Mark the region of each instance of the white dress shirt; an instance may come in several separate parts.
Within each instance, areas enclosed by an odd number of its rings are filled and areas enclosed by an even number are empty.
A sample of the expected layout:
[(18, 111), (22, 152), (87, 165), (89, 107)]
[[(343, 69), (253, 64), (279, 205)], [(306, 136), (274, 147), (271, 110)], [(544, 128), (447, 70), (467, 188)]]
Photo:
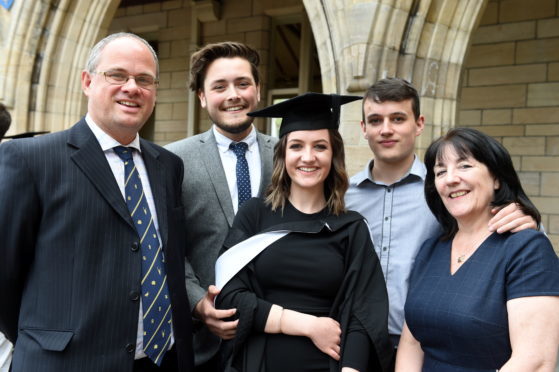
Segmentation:
[[(91, 117), (87, 113), (85, 120), (98, 141), (102, 149), (118, 185), (124, 200), (125, 198), (125, 170), (124, 163), (118, 155), (113, 151), (114, 147), (120, 146), (131, 147), (137, 150), (133, 152), (133, 160), (140, 177), (145, 196), (153, 219), (154, 225), (157, 231), (159, 241), (161, 242), (157, 216), (153, 195), (151, 189), (148, 174), (141, 154), (140, 141), (138, 133), (134, 140), (129, 144), (124, 145), (120, 143), (105, 132), (95, 123)], [(143, 313), (141, 299), (140, 301), (137, 335), (136, 344), (135, 359), (139, 359), (147, 357), (143, 350)], [(172, 334), (169, 349), (174, 345), (174, 338)]]
[[(235, 154), (229, 147), (233, 141), (219, 132), (214, 124), (213, 130), (221, 160), (225, 173), (233, 204), (234, 212), (236, 215), (238, 208), (238, 195), (236, 173), (236, 168), (237, 158)], [(253, 125), (250, 132), (241, 142), (247, 143), (248, 148), (245, 154), (249, 169), (251, 186), (251, 196), (254, 197), (258, 195), (261, 179), (261, 162), (256, 132)]]

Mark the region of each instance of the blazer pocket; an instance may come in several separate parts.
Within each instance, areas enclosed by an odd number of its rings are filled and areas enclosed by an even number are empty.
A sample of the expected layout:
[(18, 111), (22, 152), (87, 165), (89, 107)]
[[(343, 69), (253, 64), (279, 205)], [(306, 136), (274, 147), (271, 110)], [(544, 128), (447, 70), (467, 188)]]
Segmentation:
[(54, 330), (32, 329), (22, 329), (22, 331), (32, 339), (38, 343), (44, 350), (51, 351), (63, 351), (69, 343), (73, 336), (74, 335), (73, 331), (60, 331)]

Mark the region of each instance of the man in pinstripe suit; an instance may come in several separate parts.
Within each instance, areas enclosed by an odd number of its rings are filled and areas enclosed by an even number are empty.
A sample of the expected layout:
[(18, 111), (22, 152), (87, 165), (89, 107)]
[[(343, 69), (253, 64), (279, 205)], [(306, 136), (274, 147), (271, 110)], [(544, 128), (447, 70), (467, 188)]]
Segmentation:
[[(0, 329), (15, 346), (12, 371), (81, 371), (190, 371), (193, 364), (191, 319), (184, 279), (184, 214), (180, 198), (183, 169), (181, 160), (166, 150), (139, 138), (138, 132), (151, 114), (155, 103), (158, 71), (156, 55), (147, 42), (135, 35), (122, 33), (108, 36), (94, 47), (82, 76), (82, 88), (88, 99), (88, 114), (68, 130), (34, 139), (14, 140), (0, 146), (0, 258), (0, 291), (2, 298), (0, 309)], [(143, 239), (139, 234), (125, 201), (125, 164), (113, 149), (124, 145), (133, 155), (133, 173), (137, 172), (146, 202), (155, 228), (153, 238), (162, 248), (162, 256), (156, 266), (165, 273), (169, 296), (164, 297), (170, 306), (172, 330), (162, 348), (161, 359), (148, 358), (143, 339), (147, 325), (142, 316), (152, 309), (143, 308), (142, 260), (146, 257)]]

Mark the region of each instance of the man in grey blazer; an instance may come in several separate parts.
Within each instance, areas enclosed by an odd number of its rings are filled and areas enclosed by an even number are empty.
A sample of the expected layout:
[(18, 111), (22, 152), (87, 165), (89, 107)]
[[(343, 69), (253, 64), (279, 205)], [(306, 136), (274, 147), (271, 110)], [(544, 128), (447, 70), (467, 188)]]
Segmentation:
[(247, 148), (245, 155), (250, 175), (250, 196), (262, 196), (271, 179), (273, 148), (278, 139), (257, 132), (252, 123), (253, 119), (245, 114), (255, 110), (260, 99), (260, 82), (258, 70), (259, 56), (255, 50), (244, 44), (233, 41), (207, 45), (192, 56), (190, 88), (197, 93), (202, 107), (206, 109), (214, 125), (207, 132), (167, 145), (168, 149), (178, 155), (184, 161), (184, 178), (182, 186), (182, 198), (185, 211), (188, 243), (187, 286), (192, 311), (198, 321), (194, 339), (196, 371), (218, 371), (216, 356), (221, 338), (228, 339), (234, 337), (237, 321), (224, 321), (235, 313), (235, 309), (219, 310), (214, 308), (213, 300), (218, 293), (214, 285), (214, 264), (242, 199), (242, 186), (237, 173), (238, 157), (229, 145), (244, 142)]
[(185, 245), (184, 216), (180, 197), (183, 169), (180, 158), (161, 147), (139, 138), (138, 132), (151, 114), (155, 104), (158, 70), (157, 56), (146, 41), (133, 34), (120, 33), (107, 36), (93, 48), (82, 76), (82, 88), (88, 99), (88, 114), (70, 129), (36, 138), (12, 140), (0, 146), (0, 258), (0, 291), (2, 298), (0, 309), (0, 329), (14, 345), (12, 371), (70, 372), (129, 371), (193, 371), (191, 315), (184, 280)]

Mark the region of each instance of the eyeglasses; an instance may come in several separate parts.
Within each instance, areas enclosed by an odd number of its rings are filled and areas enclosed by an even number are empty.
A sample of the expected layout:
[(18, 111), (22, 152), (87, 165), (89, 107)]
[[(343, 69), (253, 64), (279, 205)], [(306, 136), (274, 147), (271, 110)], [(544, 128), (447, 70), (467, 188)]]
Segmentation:
[(158, 86), (159, 82), (157, 79), (149, 75), (136, 75), (138, 76), (128, 75), (127, 73), (119, 71), (96, 71), (95, 73), (104, 75), (105, 79), (109, 84), (118, 85), (123, 85), (127, 83), (130, 78), (134, 79), (136, 84), (140, 87), (144, 89), (150, 90), (154, 89)]

